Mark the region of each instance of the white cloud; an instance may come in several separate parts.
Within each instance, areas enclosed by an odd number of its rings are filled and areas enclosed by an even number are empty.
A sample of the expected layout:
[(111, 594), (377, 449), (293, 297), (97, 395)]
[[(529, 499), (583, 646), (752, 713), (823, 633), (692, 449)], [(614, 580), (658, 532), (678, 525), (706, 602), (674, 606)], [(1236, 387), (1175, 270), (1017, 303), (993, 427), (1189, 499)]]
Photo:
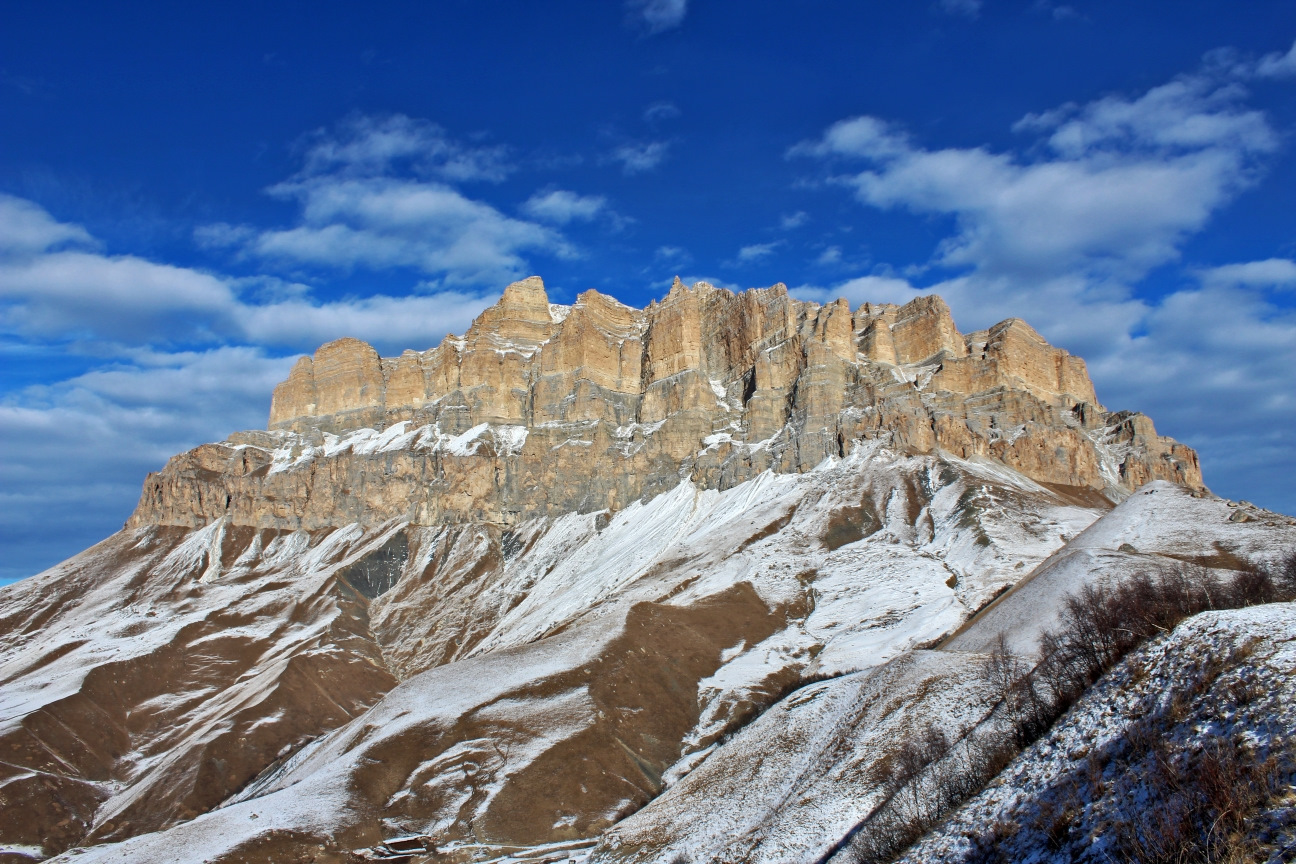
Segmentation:
[(496, 299), (498, 291), (444, 290), (404, 297), (381, 296), (320, 302), (302, 285), (266, 278), (234, 279), (130, 256), (63, 248), (68, 243), (91, 248), (98, 244), (81, 228), (60, 223), (31, 201), (0, 200), (0, 336), (1, 361), (22, 369), (40, 365), (46, 357), (79, 357), (88, 371), (52, 384), (27, 387), (0, 395), (0, 471), (6, 479), (0, 494), (0, 531), (7, 553), (0, 565), (0, 583), (46, 568), (117, 530), (137, 498), (145, 472), (159, 469), (172, 454), (240, 429), (264, 427), (272, 386), (284, 378), (294, 357), (275, 357), (265, 346), (311, 351), (321, 343), (343, 336), (365, 338), (389, 356), (405, 348), (430, 348), (448, 332), (463, 332), (478, 313)]
[(602, 196), (583, 196), (571, 191), (558, 189), (532, 195), (521, 207), (522, 211), (532, 218), (561, 225), (574, 221), (588, 221), (593, 219), (605, 208), (606, 198)]
[(654, 256), (655, 260), (668, 264), (687, 264), (692, 262), (692, 257), (688, 251), (681, 247), (669, 245), (664, 245), (655, 250)]
[(842, 260), (842, 251), (840, 247), (835, 245), (825, 248), (823, 251), (816, 259), (816, 263), (821, 266), (834, 266), (840, 264)]
[(501, 146), (470, 146), (454, 140), (439, 126), (428, 121), (398, 114), (383, 116), (354, 115), (332, 130), (317, 130), (305, 139), (302, 172), (304, 176), (339, 173), (350, 176), (385, 175), (404, 168), (424, 177), (436, 176), (449, 181), (501, 181), (516, 169), (508, 161), (508, 149)]
[(265, 427), (270, 389), (285, 376), (294, 358), (272, 358), (255, 348), (223, 347), (201, 352), (166, 353), (143, 349), (128, 351), (102, 367), (53, 385), (29, 387), (0, 399), (0, 436), (7, 444), (0, 452), (0, 471), (6, 479), (0, 495), (0, 530), (5, 536), (6, 557), (0, 564), (0, 582), (33, 574), (119, 530), (137, 499), (145, 473), (160, 469), (173, 454), (240, 429)]
[(358, 266), (376, 269), (407, 267), (443, 277), (448, 285), (498, 285), (512, 280), (528, 270), (524, 251), (539, 251), (563, 257), (575, 257), (575, 250), (555, 229), (506, 216), (487, 203), (470, 199), (451, 187), (437, 182), (382, 178), (346, 178), (330, 176), (286, 182), (271, 189), (277, 197), (297, 200), (301, 207), (301, 223), (293, 228), (264, 231), (246, 246), (249, 253), (264, 258), (345, 269)]
[(1264, 56), (1255, 67), (1255, 74), (1261, 77), (1278, 78), (1296, 76), (1296, 41), (1294, 41), (1292, 47), (1284, 54), (1276, 52)]
[(632, 21), (646, 29), (647, 33), (651, 35), (681, 26), (687, 12), (688, 0), (627, 0), (626, 7)]
[(94, 246), (94, 240), (81, 226), (58, 222), (44, 210), (33, 203), (20, 198), (0, 193), (0, 255), (19, 255), (40, 253), (52, 248), (67, 246)]
[(974, 18), (979, 15), (982, 5), (982, 0), (939, 0), (938, 7), (947, 14)]
[(1245, 108), (1239, 88), (1205, 75), (1184, 77), (1134, 98), (1111, 96), (1082, 107), (1071, 105), (1022, 119), (1016, 129), (1041, 135), (1042, 157), (1028, 158), (978, 147), (929, 150), (917, 146), (901, 131), (879, 118), (859, 117), (833, 124), (819, 140), (798, 145), (792, 155), (859, 158), (874, 163), (870, 169), (840, 179), (870, 206), (956, 216), (959, 229), (938, 248), (936, 262), (951, 267), (970, 267), (982, 275), (1035, 280), (1082, 273), (1091, 278), (1136, 279), (1152, 267), (1174, 259), (1184, 238), (1203, 227), (1210, 214), (1256, 179), (1259, 158), (1277, 149), (1277, 136), (1262, 113)]
[(803, 285), (791, 290), (791, 294), (800, 299), (827, 303), (844, 296), (855, 308), (864, 303), (887, 303), (904, 304), (920, 294), (919, 290), (903, 279), (889, 276), (869, 275), (854, 278), (828, 288), (810, 285)]
[(741, 263), (750, 263), (762, 260), (773, 254), (783, 243), (777, 241), (775, 242), (748, 245), (740, 248), (737, 254), (737, 261)]
[(1199, 274), (1204, 285), (1213, 288), (1232, 286), (1286, 288), (1296, 286), (1296, 260), (1272, 258), (1267, 260), (1219, 266), (1202, 270)]
[(434, 347), (446, 333), (463, 333), (474, 318), (498, 299), (498, 292), (478, 293), (441, 290), (433, 294), (397, 297), (383, 295), (326, 303), (294, 300), (262, 305), (243, 305), (238, 308), (238, 329), (244, 338), (257, 343), (310, 347), (345, 336), (363, 339), (389, 355), (408, 348), (423, 350)]
[(792, 230), (805, 224), (809, 219), (809, 215), (804, 211), (798, 211), (791, 214), (783, 214), (780, 218), (780, 227), (784, 230)]
[(643, 117), (644, 121), (650, 124), (655, 124), (666, 120), (678, 118), (681, 113), (679, 109), (673, 102), (667, 101), (658, 101), (648, 106), (643, 113)]
[(608, 157), (611, 161), (618, 162), (622, 165), (622, 172), (629, 176), (653, 170), (666, 158), (670, 143), (663, 140), (639, 143), (628, 143), (615, 147)]
[[(230, 248), (242, 255), (291, 266), (305, 265), (340, 270), (410, 268), (453, 286), (477, 285), (494, 287), (524, 275), (531, 269), (525, 256), (533, 252), (564, 258), (577, 257), (576, 250), (555, 228), (505, 215), (489, 203), (469, 197), (451, 184), (475, 180), (500, 181), (512, 170), (502, 147), (471, 147), (452, 140), (435, 124), (401, 115), (379, 117), (355, 116), (333, 131), (318, 131), (309, 137), (302, 154), (303, 167), (296, 175), (267, 189), (272, 196), (297, 203), (301, 207), (296, 225), (266, 230), (218, 222), (196, 229), (195, 242), (207, 248)], [(573, 219), (594, 200), (571, 201)], [(562, 201), (561, 196), (540, 210), (553, 217)]]
[(150, 262), (133, 256), (110, 257), (90, 252), (64, 251), (16, 259), (0, 258), (0, 327), (9, 332), (38, 337), (106, 338), (138, 343), (151, 340), (184, 341), (203, 338), (205, 331), (226, 329), (235, 302), (230, 285), (216, 277), (198, 271)]
[[(97, 340), (128, 345), (217, 343), (230, 340), (313, 350), (321, 342), (347, 335), (365, 339), (388, 350), (430, 347), (447, 332), (461, 331), (495, 296), (502, 281), (488, 291), (442, 288), (436, 292), (404, 297), (383, 296), (320, 302), (311, 298), (305, 286), (264, 279), (238, 280), (130, 256), (111, 256), (87, 251), (57, 250), (42, 254), (0, 255), (0, 331), (24, 337), (55, 340)], [(73, 236), (84, 243), (93, 241), (85, 232), (69, 234), (39, 206), (24, 201), (25, 207), (10, 207), (24, 219), (0, 221), (0, 249), (12, 248), (25, 238)]]

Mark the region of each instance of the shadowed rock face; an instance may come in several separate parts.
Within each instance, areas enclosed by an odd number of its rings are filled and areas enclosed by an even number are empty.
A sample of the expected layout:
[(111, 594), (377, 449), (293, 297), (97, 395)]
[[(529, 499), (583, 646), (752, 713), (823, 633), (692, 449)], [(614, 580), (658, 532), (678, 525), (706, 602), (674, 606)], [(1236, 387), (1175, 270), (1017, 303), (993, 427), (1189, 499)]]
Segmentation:
[(508, 525), (534, 516), (618, 509), (689, 479), (703, 488), (726, 489), (768, 470), (799, 473), (847, 452), (854, 440), (880, 439), (899, 452), (997, 460), (1041, 483), (1119, 498), (1153, 478), (1203, 488), (1196, 452), (1157, 433), (1144, 415), (1108, 413), (1099, 405), (1082, 360), (1050, 345), (1024, 322), (1012, 318), (984, 331), (962, 335), (939, 296), (920, 297), (904, 306), (865, 304), (853, 312), (844, 299), (824, 305), (792, 299), (782, 285), (737, 294), (702, 283), (687, 288), (677, 280), (665, 300), (637, 310), (591, 290), (569, 307), (551, 306), (539, 277), (512, 284), (462, 337), (450, 336), (431, 351), (384, 359), (359, 339), (338, 339), (299, 361), (274, 394), (269, 433), (246, 433), (178, 456), (148, 480), (131, 524), (201, 525), (223, 516), (257, 527), (318, 529), (350, 521), (371, 525), (396, 517), (427, 525), (484, 521)]

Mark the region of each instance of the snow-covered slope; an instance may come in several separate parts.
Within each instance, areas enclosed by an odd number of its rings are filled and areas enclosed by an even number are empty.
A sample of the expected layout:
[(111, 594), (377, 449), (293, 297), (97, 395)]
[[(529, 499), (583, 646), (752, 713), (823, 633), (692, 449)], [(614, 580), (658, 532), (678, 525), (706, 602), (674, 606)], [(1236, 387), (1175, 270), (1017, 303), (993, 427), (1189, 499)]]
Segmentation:
[[(55, 780), (87, 790), (64, 841), (117, 839), (190, 820), (251, 783), (263, 795), (152, 837), (171, 851), (180, 845), (173, 832), (201, 831), (228, 838), (226, 850), (266, 835), (271, 811), (304, 837), (345, 836), (354, 822), (356, 845), (370, 845), (400, 824), (454, 838), (536, 843), (588, 835), (653, 798), (672, 764), (695, 755), (803, 675), (848, 673), (872, 667), (954, 630), (976, 606), (1035, 566), (1098, 516), (999, 466), (893, 454), (873, 441), (806, 474), (768, 474), (720, 493), (687, 484), (619, 512), (533, 520), (507, 533), (486, 524), (424, 528), (394, 524), (291, 533), (213, 525), (196, 531), (144, 529), (122, 533), (31, 584), (4, 589), (4, 744), (21, 746), (3, 791)], [(525, 799), (524, 768), (605, 735), (620, 762), (589, 761), (572, 776), (573, 790), (606, 773), (619, 779), (580, 804)], [(376, 785), (358, 780), (372, 754), (392, 749), (418, 754), (417, 760)], [(657, 702), (645, 702), (642, 657), (677, 674)], [(352, 587), (380, 565), (394, 568), (394, 587), (371, 599)], [(457, 680), (480, 700), (451, 710), (438, 697)], [(654, 641), (635, 630), (648, 618), (681, 633)], [(136, 856), (143, 838), (95, 854)], [(487, 704), (498, 698), (512, 706), (507, 724)], [(94, 764), (73, 762), (64, 752), (95, 752)], [(111, 748), (89, 743), (104, 728), (114, 736)], [(646, 742), (643, 753), (623, 750), (636, 735)], [(338, 703), (340, 710), (320, 711), (309, 699)], [(22, 846), (51, 841), (17, 833)]]
[[(736, 860), (755, 862), (817, 860), (882, 803), (885, 777), (877, 768), (904, 737), (919, 734), (933, 721), (954, 741), (986, 715), (996, 697), (978, 679), (984, 654), (1004, 631), (1012, 643), (1033, 651), (1042, 630), (1054, 624), (1062, 598), (1089, 582), (1120, 579), (1144, 569), (1192, 560), (1208, 561), (1262, 559), (1296, 547), (1296, 519), (1252, 510), (1247, 522), (1232, 521), (1237, 505), (1162, 483), (1151, 484), (1096, 521), (937, 650), (902, 653), (880, 671), (848, 676), (795, 691), (739, 735), (716, 748), (690, 775), (605, 836), (594, 853), (594, 861), (648, 861), (683, 854), (694, 864)], [(1129, 541), (1141, 543), (1146, 552), (1119, 551)]]
[(1056, 624), (1062, 599), (1092, 581), (1113, 580), (1178, 562), (1235, 570), (1249, 561), (1266, 562), (1293, 548), (1296, 519), (1210, 496), (1198, 495), (1163, 481), (1152, 481), (1059, 550), (945, 645), (950, 651), (989, 651), (1000, 632), (1006, 633), (1014, 650), (1027, 654), (1035, 649), (1040, 632)]
[(1173, 841), (1178, 820), (1199, 804), (1177, 775), (1238, 769), (1245, 786), (1235, 791), (1240, 799), (1257, 792), (1259, 767), (1274, 756), (1273, 788), (1245, 824), (1246, 860), (1284, 862), (1296, 855), (1296, 742), (1296, 604), (1274, 604), (1238, 610), (1202, 613), (1127, 658), (1086, 694), (1046, 737), (1028, 749), (987, 789), (901, 859), (904, 863), (1007, 861), (1044, 864), (1128, 860), (1135, 845), (1150, 859), (1161, 852), (1156, 843)]
[[(338, 860), (404, 833), (431, 833), (463, 859), (495, 857), (514, 844), (542, 850), (610, 831), (592, 855), (649, 860), (682, 849), (695, 859), (793, 860), (825, 851), (877, 803), (876, 763), (900, 731), (936, 717), (956, 731), (984, 710), (970, 676), (980, 649), (1002, 628), (1027, 643), (1047, 621), (1051, 602), (1086, 581), (1180, 558), (1219, 564), (1293, 545), (1293, 520), (1252, 510), (1238, 522), (1229, 503), (1160, 483), (1104, 514), (994, 463), (896, 454), (874, 440), (803, 474), (766, 474), (723, 491), (680, 485), (619, 511), (532, 519), (508, 529), (489, 524), (413, 526), (402, 521), (313, 532), (246, 528), (218, 522), (197, 530), (146, 528), (125, 531), (37, 580), (0, 590), (2, 796), (26, 809), (5, 808), (2, 827), (9, 861), (30, 861), (78, 844), (68, 861)], [(993, 596), (1031, 576), (940, 650), (930, 650)], [(801, 690), (761, 714), (800, 681), (839, 676)]]

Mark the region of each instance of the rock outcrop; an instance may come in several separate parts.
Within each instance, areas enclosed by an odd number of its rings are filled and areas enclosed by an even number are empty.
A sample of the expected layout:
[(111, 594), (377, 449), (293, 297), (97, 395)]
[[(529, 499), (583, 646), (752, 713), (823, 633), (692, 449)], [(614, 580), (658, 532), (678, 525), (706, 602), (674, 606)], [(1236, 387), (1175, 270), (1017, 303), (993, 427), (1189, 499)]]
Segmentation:
[(1190, 448), (1156, 434), (1150, 419), (1138, 414), (1107, 413), (1098, 402), (1083, 361), (1050, 344), (1018, 318), (966, 335), (959, 333), (946, 303), (932, 295), (902, 305), (866, 304), (853, 311), (844, 299), (825, 305), (793, 299), (782, 285), (736, 293), (700, 282), (688, 288), (677, 280), (664, 300), (636, 310), (591, 289), (569, 307), (550, 304), (541, 279), (534, 277), (509, 285), (498, 303), (481, 314), (463, 337), (449, 336), (434, 349), (385, 358), (356, 338), (333, 341), (297, 363), (273, 395), (269, 433), (248, 433), (180, 455), (148, 480), (132, 524), (202, 525), (228, 515), (235, 523), (275, 529), (324, 528), (349, 520), (373, 525), (395, 517), (426, 525), (483, 521), (508, 525), (532, 516), (619, 509), (690, 479), (703, 488), (725, 489), (767, 471), (800, 472), (847, 453), (856, 441), (880, 439), (899, 452), (997, 460), (1041, 483), (1115, 501), (1152, 478), (1203, 488), (1197, 456)]

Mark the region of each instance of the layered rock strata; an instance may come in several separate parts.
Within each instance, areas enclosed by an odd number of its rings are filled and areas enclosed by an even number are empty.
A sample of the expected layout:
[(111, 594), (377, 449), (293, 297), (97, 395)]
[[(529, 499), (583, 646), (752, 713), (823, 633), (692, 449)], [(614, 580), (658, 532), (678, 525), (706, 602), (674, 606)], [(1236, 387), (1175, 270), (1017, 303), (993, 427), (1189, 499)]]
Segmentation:
[(364, 341), (342, 338), (301, 359), (274, 392), (269, 433), (248, 433), (182, 454), (148, 479), (132, 524), (202, 525), (221, 517), (262, 528), (313, 529), (354, 521), (372, 525), (396, 517), (422, 524), (488, 522), (508, 525), (529, 517), (620, 509), (689, 479), (703, 488), (728, 488), (766, 471), (801, 472), (848, 452), (857, 440), (881, 439), (898, 452), (997, 460), (1043, 484), (1115, 501), (1152, 478), (1203, 488), (1196, 452), (1157, 433), (1145, 415), (1107, 412), (1098, 402), (1082, 359), (1050, 345), (1026, 323), (1012, 318), (986, 330), (962, 335), (941, 298), (927, 295), (902, 306), (867, 303), (853, 311), (843, 298), (825, 305), (793, 299), (782, 284), (737, 294), (702, 282), (686, 288), (678, 279), (665, 299), (637, 310), (590, 289), (569, 306), (552, 305), (538, 276), (509, 285), (496, 305), (483, 312), (463, 337), (448, 336), (434, 349), (384, 359)]

